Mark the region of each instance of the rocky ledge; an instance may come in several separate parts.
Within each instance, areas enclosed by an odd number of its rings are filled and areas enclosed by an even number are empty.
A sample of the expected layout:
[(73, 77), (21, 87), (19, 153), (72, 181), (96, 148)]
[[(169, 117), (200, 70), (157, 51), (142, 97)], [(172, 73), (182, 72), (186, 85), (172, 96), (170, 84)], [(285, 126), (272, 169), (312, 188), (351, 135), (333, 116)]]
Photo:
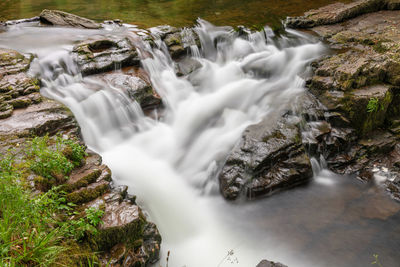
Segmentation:
[[(365, 181), (371, 181), (373, 177), (384, 178), (387, 190), (394, 199), (400, 200), (400, 145), (399, 141), (400, 127), (400, 10), (400, 1), (359, 0), (348, 4), (338, 3), (308, 12), (302, 17), (287, 19), (287, 26), (297, 28), (308, 28), (320, 36), (332, 49), (333, 53), (313, 64), (314, 74), (307, 83), (309, 90), (322, 104), (324, 119), (328, 124), (329, 132), (318, 143), (318, 152), (326, 158), (329, 169), (342, 174), (357, 174), (357, 177)], [(347, 132), (340, 140), (342, 146), (338, 149), (332, 149), (331, 144), (332, 133)]]
[[(161, 238), (156, 226), (152, 223), (147, 221), (140, 208), (135, 202), (135, 197), (128, 194), (126, 186), (114, 186), (110, 169), (102, 163), (99, 155), (87, 149), (87, 154), (80, 167), (76, 167), (69, 175), (69, 179), (65, 180), (55, 175), (53, 180), (46, 179), (32, 172), (26, 176), (31, 185), (37, 192), (46, 191), (55, 185), (59, 185), (66, 194), (67, 202), (77, 204), (77, 211), (85, 210), (90, 207), (94, 207), (103, 211), (102, 222), (98, 227), (98, 233), (91, 239), (89, 247), (94, 252), (99, 252), (98, 257), (104, 266), (146, 266), (157, 261), (159, 257)], [(0, 105), (1, 109), (0, 130), (0, 154), (13, 153), (16, 158), (21, 158), (26, 151), (25, 144), (34, 137), (48, 135), (50, 139), (54, 139), (55, 135), (82, 141), (78, 124), (69, 109), (60, 103), (41, 96), (39, 92), (39, 81), (26, 73), (33, 57), (32, 55), (24, 55), (10, 49), (0, 49)], [(68, 158), (68, 150), (64, 155)]]

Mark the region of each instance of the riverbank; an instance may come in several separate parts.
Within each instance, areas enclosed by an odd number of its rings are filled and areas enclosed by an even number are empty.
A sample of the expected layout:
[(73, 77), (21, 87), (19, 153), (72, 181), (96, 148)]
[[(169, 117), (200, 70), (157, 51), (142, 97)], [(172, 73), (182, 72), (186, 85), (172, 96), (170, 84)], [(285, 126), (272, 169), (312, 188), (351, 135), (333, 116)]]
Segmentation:
[[(40, 81), (27, 73), (34, 56), (27, 54), (23, 54), (7, 49), (0, 49), (1, 69), (1, 84), (0, 97), (1, 101), (0, 150), (2, 167), (1, 172), (1, 187), (8, 191), (19, 189), (28, 202), (15, 207), (9, 211), (18, 214), (23, 213), (24, 205), (28, 206), (32, 203), (41, 203), (42, 199), (52, 196), (49, 201), (55, 201), (58, 205), (40, 204), (37, 208), (45, 213), (54, 212), (53, 218), (39, 229), (37, 224), (28, 225), (23, 233), (19, 227), (28, 221), (14, 221), (13, 225), (18, 228), (8, 230), (16, 233), (4, 237), (2, 244), (10, 244), (8, 249), (2, 250), (2, 264), (20, 265), (29, 264), (44, 264), (49, 267), (58, 264), (72, 266), (92, 266), (97, 264), (106, 265), (110, 262), (112, 266), (120, 262), (125, 266), (145, 266), (158, 260), (160, 248), (161, 238), (155, 225), (147, 221), (141, 210), (136, 204), (134, 196), (128, 194), (126, 186), (113, 186), (111, 172), (98, 154), (85, 148), (78, 124), (70, 110), (63, 104), (40, 95)], [(40, 246), (36, 242), (47, 235), (52, 235), (52, 239)], [(89, 211), (96, 211), (97, 217), (90, 217)]]

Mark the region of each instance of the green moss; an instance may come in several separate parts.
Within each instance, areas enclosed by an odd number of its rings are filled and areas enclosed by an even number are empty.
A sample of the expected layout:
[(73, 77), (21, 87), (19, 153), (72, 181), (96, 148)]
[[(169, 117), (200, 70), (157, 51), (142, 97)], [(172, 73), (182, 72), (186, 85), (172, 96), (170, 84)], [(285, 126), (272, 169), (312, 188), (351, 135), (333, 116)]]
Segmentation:
[(97, 169), (93, 169), (86, 175), (81, 178), (75, 182), (70, 184), (65, 184), (61, 186), (63, 190), (67, 192), (71, 192), (80, 188), (88, 185), (95, 182), (97, 178), (101, 175), (101, 170)]
[(378, 41), (377, 43), (372, 45), (372, 46), (375, 52), (376, 51), (378, 53), (384, 53), (388, 51), (388, 50), (389, 49), (382, 45), (383, 42), (382, 41)]
[(67, 194), (66, 199), (67, 197), (67, 201), (72, 203), (79, 204), (86, 203), (97, 198), (98, 197), (102, 195), (109, 189), (109, 185), (107, 184), (102, 184), (94, 188), (83, 188), (77, 191)]

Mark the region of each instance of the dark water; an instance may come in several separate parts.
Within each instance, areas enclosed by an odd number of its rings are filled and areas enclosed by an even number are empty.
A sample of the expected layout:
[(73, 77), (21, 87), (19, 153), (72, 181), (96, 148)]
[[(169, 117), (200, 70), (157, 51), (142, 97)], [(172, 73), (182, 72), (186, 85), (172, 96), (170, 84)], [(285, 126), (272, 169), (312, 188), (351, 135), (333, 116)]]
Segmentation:
[[(121, 19), (126, 22), (136, 24), (140, 26), (147, 27), (155, 26), (163, 24), (168, 24), (176, 26), (183, 26), (192, 25), (198, 17), (202, 18), (218, 25), (237, 25), (256, 26), (268, 24), (272, 26), (279, 24), (279, 21), (287, 16), (300, 15), (307, 10), (320, 7), (327, 4), (338, 1), (327, 0), (217, 0), (0, 0), (0, 20), (8, 20), (32, 17), (39, 15), (42, 9), (57, 9), (69, 12), (100, 21), (111, 19)], [(340, 0), (343, 2), (349, 2), (349, 0)]]

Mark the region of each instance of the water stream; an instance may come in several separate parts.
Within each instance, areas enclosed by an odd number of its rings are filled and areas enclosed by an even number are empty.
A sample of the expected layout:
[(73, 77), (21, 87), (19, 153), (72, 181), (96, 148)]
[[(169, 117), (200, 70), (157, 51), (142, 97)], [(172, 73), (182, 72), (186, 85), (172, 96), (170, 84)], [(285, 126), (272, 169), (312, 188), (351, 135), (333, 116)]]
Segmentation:
[(277, 38), (267, 26), (265, 32), (252, 34), (247, 38), (240, 38), (228, 27), (218, 27), (200, 19), (195, 29), (201, 39), (202, 51), (195, 51), (193, 58), (203, 66), (188, 76), (176, 77), (174, 63), (166, 52), (165, 44), (159, 39), (155, 48), (141, 42), (142, 63), (165, 106), (163, 113), (146, 116), (138, 105), (119, 89), (92, 77), (82, 77), (70, 54), (74, 43), (94, 35), (104, 35), (118, 37), (137, 34), (140, 30), (134, 27), (110, 28), (103, 30), (86, 30), (34, 27), (27, 25), (18, 25), (8, 32), (0, 34), (0, 46), (37, 54), (30, 71), (42, 79), (42, 93), (67, 105), (74, 113), (80, 125), (86, 143), (101, 154), (112, 170), (115, 183), (128, 185), (131, 193), (136, 194), (146, 213), (158, 226), (163, 238), (161, 266), (165, 266), (166, 251), (171, 251), (169, 267), (182, 267), (254, 266), (263, 258), (282, 262), (290, 266), (370, 266), (373, 254), (378, 254), (385, 267), (398, 266), (400, 242), (396, 237), (400, 232), (400, 206), (388, 198), (378, 186), (361, 184), (353, 178), (334, 175), (314, 162), (315, 176), (310, 184), (257, 201), (228, 203), (219, 194), (217, 179), (218, 168), (245, 128), (267, 116), (273, 120), (283, 111), (290, 108), (304, 92), (304, 77), (310, 62), (327, 52), (323, 44), (309, 36), (291, 30)]

